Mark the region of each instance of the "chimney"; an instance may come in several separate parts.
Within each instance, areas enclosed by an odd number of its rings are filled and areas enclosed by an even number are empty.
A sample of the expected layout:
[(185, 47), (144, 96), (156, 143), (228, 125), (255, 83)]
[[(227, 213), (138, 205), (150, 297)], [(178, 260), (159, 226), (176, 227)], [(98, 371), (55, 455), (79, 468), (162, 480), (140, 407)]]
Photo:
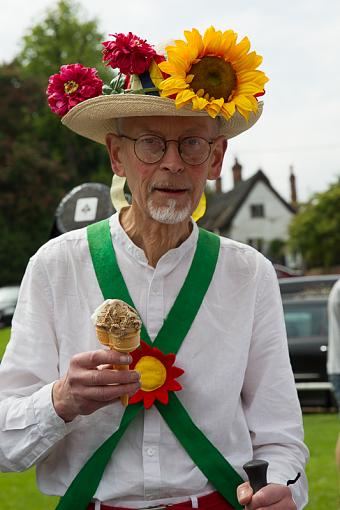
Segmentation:
[(291, 204), (294, 209), (297, 209), (298, 207), (297, 201), (296, 182), (296, 178), (293, 172), (293, 167), (291, 164), (290, 169), (290, 190), (291, 200)]
[(221, 193), (222, 191), (222, 179), (223, 178), (219, 177), (216, 179), (215, 186), (215, 192), (217, 193)]
[(242, 167), (238, 161), (236, 157), (235, 160), (235, 162), (232, 168), (233, 175), (233, 179), (234, 187), (240, 182), (242, 181)]

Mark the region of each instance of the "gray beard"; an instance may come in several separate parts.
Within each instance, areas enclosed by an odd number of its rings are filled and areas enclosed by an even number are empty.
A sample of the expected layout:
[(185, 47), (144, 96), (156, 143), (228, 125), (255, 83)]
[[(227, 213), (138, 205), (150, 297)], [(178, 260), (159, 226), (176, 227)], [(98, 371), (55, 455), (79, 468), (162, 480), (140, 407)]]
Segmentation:
[(166, 205), (159, 207), (154, 207), (151, 197), (147, 202), (148, 211), (152, 219), (161, 223), (170, 224), (176, 224), (180, 223), (189, 218), (190, 214), (191, 208), (189, 204), (185, 207), (179, 210), (176, 210), (176, 200), (172, 199), (168, 200)]

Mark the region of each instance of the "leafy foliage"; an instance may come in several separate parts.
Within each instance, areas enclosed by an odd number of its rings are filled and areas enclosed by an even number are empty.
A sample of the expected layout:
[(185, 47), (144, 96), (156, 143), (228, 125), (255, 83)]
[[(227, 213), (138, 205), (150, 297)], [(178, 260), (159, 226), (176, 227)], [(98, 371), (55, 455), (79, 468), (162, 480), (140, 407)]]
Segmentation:
[(309, 202), (301, 207), (300, 211), (294, 218), (290, 226), (290, 247), (295, 251), (300, 252), (308, 268), (315, 267), (321, 267), (326, 268), (340, 264), (340, 187), (340, 180), (329, 187), (331, 188), (325, 192), (315, 194)]
[[(48, 11), (45, 18), (30, 30), (23, 40), (23, 50), (13, 62), (0, 67), (0, 96), (7, 99), (0, 103), (0, 187), (1, 191), (0, 218), (1, 239), (0, 244), (0, 285), (19, 282), (22, 276), (29, 257), (49, 238), (55, 210), (61, 198), (75, 186), (87, 182), (99, 181), (109, 185), (112, 175), (106, 150), (103, 146), (82, 138), (61, 125), (60, 119), (49, 110), (45, 93), (49, 76), (58, 71), (61, 64), (78, 62), (99, 68), (101, 59), (100, 42), (103, 38), (97, 29), (96, 21), (78, 21), (79, 9), (71, 0), (60, 0), (54, 10)], [(110, 77), (102, 76), (103, 81), (112, 80), (111, 72)], [(102, 65), (103, 75), (109, 71)]]
[(23, 48), (17, 59), (21, 64), (26, 75), (42, 77), (44, 81), (52, 74), (58, 72), (61, 65), (75, 63), (79, 63), (89, 67), (96, 67), (101, 75), (104, 82), (110, 76), (109, 71), (101, 62), (101, 54), (103, 35), (97, 30), (97, 20), (83, 20), (79, 5), (70, 0), (60, 0), (54, 8), (48, 10), (44, 19), (30, 30), (23, 38)]

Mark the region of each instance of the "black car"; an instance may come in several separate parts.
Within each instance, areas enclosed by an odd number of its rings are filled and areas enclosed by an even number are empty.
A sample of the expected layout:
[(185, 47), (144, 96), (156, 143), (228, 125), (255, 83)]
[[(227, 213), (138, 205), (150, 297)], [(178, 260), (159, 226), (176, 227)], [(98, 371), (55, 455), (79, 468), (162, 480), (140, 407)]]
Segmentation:
[(286, 278), (279, 279), (280, 287), (284, 310), (285, 321), (288, 339), (289, 353), (300, 401), (302, 407), (325, 407), (329, 408), (335, 405), (328, 380), (326, 367), (327, 361), (328, 331), (327, 303), (330, 290), (340, 275), (311, 276)]
[(0, 327), (10, 326), (14, 312), (17, 302), (19, 290), (20, 287), (17, 285), (6, 286), (0, 287)]

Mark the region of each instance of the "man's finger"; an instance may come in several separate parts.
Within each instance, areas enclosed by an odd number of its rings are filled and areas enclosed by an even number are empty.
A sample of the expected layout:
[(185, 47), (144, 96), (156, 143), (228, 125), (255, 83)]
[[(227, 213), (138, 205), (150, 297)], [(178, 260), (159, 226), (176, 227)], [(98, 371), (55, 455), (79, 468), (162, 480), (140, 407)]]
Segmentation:
[(251, 487), (250, 486), (249, 482), (245, 482), (237, 487), (237, 495), (239, 503), (244, 506), (248, 504), (251, 500), (253, 495), (253, 491)]
[(115, 384), (127, 384), (137, 382), (140, 380), (140, 375), (137, 371), (124, 370), (102, 369), (100, 370), (84, 370), (81, 380), (82, 384), (86, 386), (101, 386)]
[(292, 498), (291, 492), (288, 486), (277, 484), (270, 484), (261, 489), (253, 495), (250, 502), (246, 503), (247, 510), (254, 510), (269, 507), (274, 510), (296, 510), (296, 506)]
[(124, 354), (114, 350), (109, 350), (99, 349), (101, 350), (91, 351), (87, 352), (78, 354), (73, 357), (71, 363), (83, 368), (96, 368), (101, 365), (109, 364), (112, 365), (123, 364), (128, 364), (132, 363), (132, 358), (128, 353)]
[(82, 390), (80, 395), (83, 400), (86, 400), (98, 402), (106, 402), (108, 403), (115, 400), (126, 393), (130, 396), (134, 395), (140, 387), (140, 383), (130, 383), (128, 384), (122, 384), (90, 387), (92, 386), (84, 387)]

